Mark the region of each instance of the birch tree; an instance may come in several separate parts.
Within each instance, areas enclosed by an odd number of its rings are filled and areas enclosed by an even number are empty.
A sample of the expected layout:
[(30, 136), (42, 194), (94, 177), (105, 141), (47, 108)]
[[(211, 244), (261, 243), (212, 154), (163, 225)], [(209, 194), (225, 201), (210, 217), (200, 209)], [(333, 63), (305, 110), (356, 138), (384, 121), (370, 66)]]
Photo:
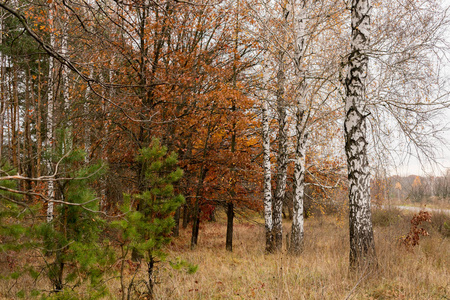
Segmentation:
[(272, 216), (272, 199), (271, 176), (270, 147), (270, 132), (268, 110), (268, 106), (267, 99), (262, 100), (262, 131), (263, 153), (263, 160), (264, 182), (264, 213), (265, 225), (266, 247), (266, 252), (271, 252), (273, 248), (273, 240), (272, 231), (273, 227)]
[[(2, 157), (3, 153), (4, 132), (4, 128), (6, 108), (5, 84), (5, 62), (4, 55), (2, 51), (0, 51), (0, 108), (0, 157)], [(0, 44), (3, 44), (4, 18), (5, 20), (6, 13), (0, 10)]]
[[(47, 127), (46, 146), (47, 150), (50, 154), (47, 160), (47, 169), (50, 174), (52, 171), (52, 158), (51, 153), (53, 149), (53, 139), (54, 135), (53, 131), (54, 127), (53, 119), (54, 105), (54, 95), (53, 91), (54, 87), (54, 59), (51, 55), (49, 59), (47, 93), (47, 121), (46, 123)], [(55, 195), (55, 189), (53, 180), (48, 180), (48, 199), (49, 199), (47, 207), (47, 222), (51, 222), (53, 219), (53, 210), (54, 206), (53, 202)], [(51, 2), (48, 9), (49, 27), (50, 45), (53, 49), (55, 46), (54, 25), (54, 4)]]
[[(277, 62), (276, 89), (277, 87), (276, 96), (278, 131), (278, 148), (276, 176), (276, 188), (273, 201), (273, 238), (274, 250), (281, 250), (282, 244), (282, 207), (286, 191), (286, 187), (288, 160), (288, 126), (287, 103), (285, 97), (286, 72), (285, 59), (285, 52), (283, 48), (279, 48), (277, 52)], [(280, 34), (281, 36), (280, 40), (284, 45), (286, 42), (286, 36), (287, 20), (289, 13), (286, 7), (287, 3), (282, 3), (282, 15), (283, 21)]]
[(448, 45), (445, 39), (449, 25), (448, 12), (442, 6), (441, 1), (433, 0), (381, 2), (378, 0), (373, 3), (372, 20), (373, 35), (371, 39), (370, 60), (371, 69), (367, 82), (367, 95), (372, 113), (369, 118), (372, 143), (377, 160), (394, 165), (411, 155), (417, 157), (421, 163), (433, 163), (439, 148), (445, 138), (446, 122), (447, 117), (442, 115), (442, 110), (449, 106), (448, 95), (448, 80), (443, 68), (448, 61)]
[(366, 80), (368, 69), (368, 50), (370, 34), (370, 0), (353, 0), (351, 6), (351, 51), (348, 57), (348, 68), (345, 83), (346, 92), (344, 129), (345, 139), (345, 151), (347, 159), (349, 186), (349, 217), (350, 239), (350, 268), (361, 270), (376, 263), (376, 257), (371, 216), (370, 191), (370, 174), (367, 147), (366, 119), (369, 113), (366, 107), (365, 93), (366, 89)]
[(303, 212), (304, 189), (306, 146), (307, 133), (306, 130), (306, 121), (307, 117), (305, 95), (306, 80), (305, 71), (302, 65), (306, 32), (306, 10), (307, 0), (294, 1), (291, 2), (291, 9), (294, 28), (293, 30), (294, 36), (294, 69), (298, 86), (298, 91), (296, 91), (295, 103), (296, 107), (296, 123), (295, 127), (296, 143), (295, 158), (294, 181), (293, 204), (293, 218), (291, 236), (291, 240), (289, 250), (290, 254), (299, 254), (302, 249), (304, 232), (303, 223), (304, 225)]
[[(289, 251), (293, 254), (300, 254), (303, 235), (303, 202), (305, 187), (306, 157), (306, 146), (309, 133), (319, 131), (336, 121), (331, 112), (337, 107), (329, 101), (333, 92), (329, 84), (325, 84), (336, 70), (335, 59), (330, 59), (330, 54), (325, 58), (308, 49), (308, 45), (321, 46), (321, 39), (330, 40), (322, 37), (324, 31), (329, 35), (328, 22), (324, 15), (332, 15), (336, 13), (336, 7), (329, 3), (309, 9), (307, 0), (293, 0), (288, 1), (260, 3), (261, 8), (250, 8), (259, 23), (260, 29), (259, 36), (264, 42), (267, 55), (263, 68), (265, 75), (273, 73), (272, 79), (264, 78), (265, 88), (272, 97), (267, 97), (275, 103), (278, 128), (277, 138), (278, 144), (275, 154), (277, 156), (276, 185), (272, 202), (267, 188), (264, 196), (266, 223), (266, 232), (270, 227), (274, 231), (266, 236), (266, 245), (270, 245), (273, 238), (274, 250), (281, 249), (281, 228), (282, 204), (286, 198), (287, 183), (288, 179), (287, 168), (290, 161), (295, 161), (294, 176), (294, 217)], [(263, 131), (263, 144), (269, 143), (269, 133), (264, 133), (265, 120), (264, 113), (268, 111), (263, 107), (262, 121)], [(264, 186), (269, 186), (268, 165), (269, 160), (265, 159)], [(272, 219), (269, 223), (267, 219), (271, 212)], [(270, 156), (269, 144), (266, 155)], [(272, 81), (272, 86), (266, 83)], [(307, 15), (314, 11), (314, 15)]]

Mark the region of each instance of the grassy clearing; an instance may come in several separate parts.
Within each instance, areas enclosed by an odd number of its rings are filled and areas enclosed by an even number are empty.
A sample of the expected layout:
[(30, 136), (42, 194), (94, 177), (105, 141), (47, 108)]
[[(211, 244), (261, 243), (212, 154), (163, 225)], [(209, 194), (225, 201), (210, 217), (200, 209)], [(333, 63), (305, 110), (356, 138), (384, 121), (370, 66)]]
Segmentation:
[[(203, 223), (198, 246), (195, 250), (189, 250), (190, 230), (182, 230), (180, 238), (175, 239), (167, 249), (170, 260), (183, 259), (198, 265), (198, 271), (194, 274), (174, 270), (166, 263), (162, 263), (158, 266), (156, 293), (157, 299), (346, 299), (349, 295), (350, 299), (450, 299), (450, 239), (441, 233), (431, 224), (426, 224), (431, 236), (421, 237), (419, 245), (409, 252), (399, 245), (398, 239), (409, 231), (410, 214), (406, 216), (396, 211), (387, 213), (388, 217), (381, 217), (381, 222), (374, 227), (379, 267), (378, 272), (370, 275), (361, 280), (348, 275), (348, 224), (331, 216), (315, 217), (307, 220), (305, 226), (305, 235), (306, 239), (304, 251), (300, 257), (291, 257), (284, 252), (268, 256), (264, 252), (264, 234), (262, 225), (247, 221), (237, 222), (235, 226), (234, 249), (232, 253), (225, 251), (225, 224), (223, 220), (216, 223)], [(36, 285), (24, 276), (11, 288), (12, 281), (0, 281), (0, 295), (5, 299), (12, 299), (20, 286)], [(109, 284), (111, 294), (110, 299), (120, 299), (119, 281), (112, 279)], [(285, 229), (289, 230), (289, 224), (285, 223)], [(135, 294), (132, 299), (137, 299), (139, 295)], [(146, 276), (143, 270), (140, 276)]]
[(305, 249), (301, 257), (290, 257), (285, 252), (274, 255), (265, 255), (263, 228), (255, 224), (241, 223), (236, 225), (234, 253), (224, 251), (225, 223), (206, 224), (202, 231), (199, 247), (193, 251), (188, 250), (189, 232), (183, 232), (183, 236), (170, 247), (170, 256), (179, 256), (199, 265), (199, 271), (192, 276), (164, 268), (160, 271), (162, 284), (157, 287), (157, 296), (162, 299), (345, 299), (351, 292), (351, 299), (450, 299), (449, 267), (450, 263), (450, 240), (429, 226), (430, 236), (422, 238), (420, 244), (412, 251), (408, 251), (399, 245), (398, 239), (409, 231), (409, 216), (401, 216), (389, 226), (375, 226), (375, 235), (379, 266), (378, 272), (369, 276), (355, 287), (359, 279), (348, 276), (348, 235), (347, 224), (332, 217), (319, 217), (307, 220)]

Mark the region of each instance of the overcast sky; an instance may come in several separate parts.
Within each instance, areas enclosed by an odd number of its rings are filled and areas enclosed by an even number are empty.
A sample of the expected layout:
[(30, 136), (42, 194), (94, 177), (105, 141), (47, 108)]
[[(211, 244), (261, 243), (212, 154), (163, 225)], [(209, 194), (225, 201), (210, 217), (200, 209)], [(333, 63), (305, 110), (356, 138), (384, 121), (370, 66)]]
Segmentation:
[[(400, 165), (396, 170), (391, 170), (391, 175), (412, 175), (410, 174), (419, 175), (424, 175), (431, 174), (437, 176), (448, 168), (450, 169), (450, 131), (448, 131), (443, 134), (443, 136), (447, 143), (447, 146), (443, 145), (438, 145), (436, 150), (439, 154), (436, 160), (439, 166), (433, 166), (429, 164), (421, 165), (418, 160), (411, 156), (408, 161), (407, 159), (404, 164)], [(450, 109), (448, 109), (444, 112), (444, 116), (442, 122), (450, 124)], [(448, 78), (447, 79), (450, 83), (450, 61), (442, 74), (447, 74)], [(450, 0), (442, 0), (444, 7), (450, 7)], [(450, 44), (450, 28), (447, 33), (447, 40)]]

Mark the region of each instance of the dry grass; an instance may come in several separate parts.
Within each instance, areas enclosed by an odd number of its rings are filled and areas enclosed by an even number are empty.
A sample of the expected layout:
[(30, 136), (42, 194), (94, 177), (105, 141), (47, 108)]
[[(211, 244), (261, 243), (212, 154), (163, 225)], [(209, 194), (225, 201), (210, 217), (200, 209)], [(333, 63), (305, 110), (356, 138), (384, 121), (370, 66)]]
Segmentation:
[(284, 252), (276, 255), (264, 255), (263, 227), (246, 223), (236, 224), (233, 253), (226, 252), (224, 243), (225, 225), (220, 223), (207, 224), (202, 228), (199, 247), (193, 251), (188, 250), (189, 232), (183, 232), (183, 236), (174, 243), (169, 250), (172, 257), (178, 256), (200, 266), (198, 272), (192, 276), (163, 267), (161, 271), (161, 283), (157, 288), (157, 296), (161, 299), (345, 299), (352, 289), (351, 299), (450, 299), (449, 267), (450, 263), (450, 240), (433, 231), (430, 236), (422, 238), (420, 245), (411, 253), (399, 246), (398, 238), (409, 231), (409, 225), (407, 219), (402, 224), (389, 227), (375, 227), (375, 234), (379, 266), (378, 272), (367, 277), (353, 290), (359, 279), (348, 276), (348, 234), (347, 225), (337, 221), (332, 217), (319, 217), (306, 222), (306, 240), (304, 253), (298, 257), (291, 257)]
[[(178, 257), (198, 265), (198, 271), (194, 274), (174, 270), (166, 263), (160, 263), (157, 274), (158, 284), (155, 292), (157, 299), (344, 299), (348, 297), (352, 299), (450, 299), (449, 269), (450, 261), (450, 240), (442, 235), (430, 226), (430, 236), (421, 238), (420, 244), (411, 252), (399, 246), (398, 239), (409, 231), (409, 223), (406, 217), (394, 225), (375, 228), (376, 245), (379, 265), (378, 271), (361, 280), (348, 275), (348, 233), (347, 224), (330, 216), (307, 219), (305, 226), (305, 249), (300, 257), (291, 257), (284, 252), (267, 256), (264, 252), (264, 237), (263, 226), (248, 222), (235, 222), (234, 249), (232, 253), (225, 251), (225, 224), (222, 220), (217, 223), (204, 223), (201, 229), (198, 247), (194, 250), (189, 250), (190, 230), (185, 230), (167, 249), (170, 259), (174, 260)], [(118, 281), (111, 281), (109, 286), (111, 293), (110, 299), (120, 299), (119, 286)], [(0, 281), (0, 293), (5, 291), (5, 282)], [(285, 223), (286, 230), (290, 225)]]
[(412, 201), (411, 199), (390, 199), (389, 201), (386, 201), (382, 204), (389, 205), (385, 202), (390, 202), (388, 203), (391, 205), (408, 206), (424, 208), (439, 209), (450, 209), (450, 199), (446, 198), (432, 197), (428, 197), (423, 199), (419, 202)]

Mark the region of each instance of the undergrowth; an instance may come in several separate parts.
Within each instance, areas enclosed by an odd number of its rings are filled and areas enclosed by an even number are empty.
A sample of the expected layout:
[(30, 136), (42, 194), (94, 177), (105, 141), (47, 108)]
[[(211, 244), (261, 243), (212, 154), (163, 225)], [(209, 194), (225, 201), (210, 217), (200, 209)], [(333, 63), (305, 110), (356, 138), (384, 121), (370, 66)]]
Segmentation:
[[(409, 231), (412, 214), (396, 218), (389, 226), (384, 222), (374, 226), (374, 232), (379, 266), (377, 272), (370, 274), (362, 279), (349, 276), (348, 269), (348, 223), (333, 216), (312, 217), (306, 221), (304, 252), (298, 257), (291, 257), (284, 251), (280, 253), (268, 255), (264, 254), (264, 228), (261, 220), (256, 221), (238, 220), (235, 224), (233, 252), (226, 252), (225, 247), (226, 222), (219, 217), (219, 222), (203, 223), (201, 227), (198, 247), (194, 250), (190, 250), (190, 228), (182, 229), (179, 238), (174, 239), (165, 249), (168, 254), (167, 261), (187, 261), (199, 267), (193, 275), (186, 271), (175, 270), (169, 263), (160, 264), (155, 271), (155, 299), (344, 299), (348, 297), (352, 299), (448, 299), (450, 294), (449, 276), (450, 254), (450, 240), (435, 226), (435, 214), (429, 227), (429, 236), (423, 237), (411, 253), (398, 245), (398, 239)], [(0, 299), (14, 299), (23, 286), (45, 289), (47, 283), (43, 281), (36, 282), (24, 276), (16, 280), (0, 281)], [(117, 279), (110, 277), (107, 283), (110, 295), (104, 299), (120, 299), (120, 285)], [(17, 257), (15, 264), (21, 264), (27, 257), (27, 253), (22, 252), (13, 254)], [(0, 260), (0, 270), (8, 263), (4, 258)], [(135, 279), (145, 278), (146, 274), (142, 270)], [(285, 232), (290, 229), (290, 224), (284, 223)], [(132, 276), (129, 271), (126, 276)]]

